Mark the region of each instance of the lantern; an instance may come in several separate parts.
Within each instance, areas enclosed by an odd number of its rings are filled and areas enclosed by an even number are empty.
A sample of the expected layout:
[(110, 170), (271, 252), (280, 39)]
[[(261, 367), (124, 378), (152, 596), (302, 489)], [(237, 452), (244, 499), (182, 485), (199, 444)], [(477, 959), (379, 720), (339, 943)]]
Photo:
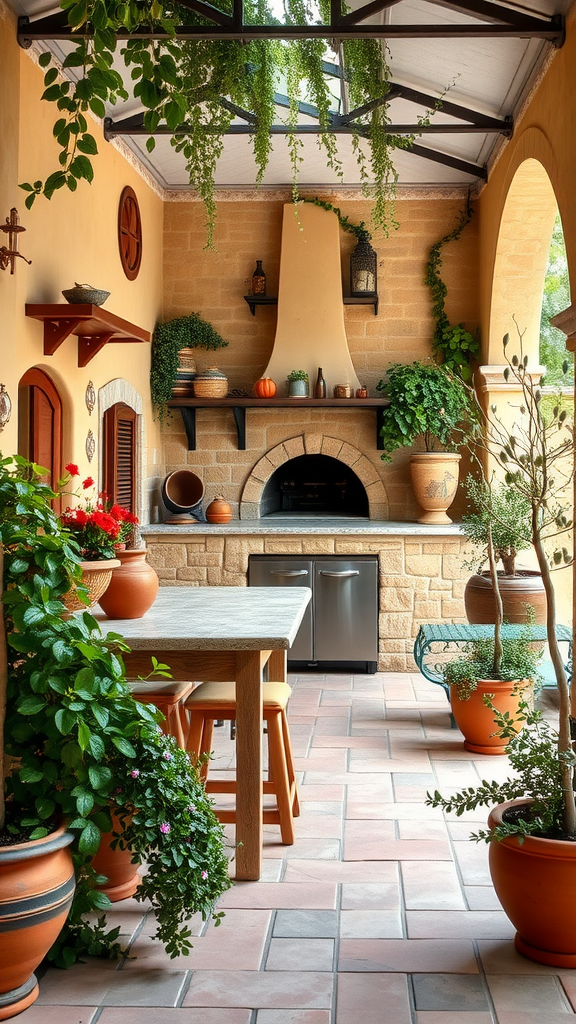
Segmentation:
[(363, 231), (358, 234), (358, 242), (350, 257), (350, 285), (352, 297), (361, 297), (375, 294), (377, 290), (377, 254), (370, 244), (370, 236), (368, 232)]

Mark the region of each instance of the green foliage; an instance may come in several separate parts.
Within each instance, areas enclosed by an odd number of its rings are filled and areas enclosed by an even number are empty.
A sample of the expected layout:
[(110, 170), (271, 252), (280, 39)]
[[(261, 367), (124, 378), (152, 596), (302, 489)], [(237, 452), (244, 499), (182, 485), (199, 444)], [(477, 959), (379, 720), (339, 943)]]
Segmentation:
[(150, 381), (152, 401), (160, 417), (163, 416), (165, 403), (171, 398), (173, 386), (176, 380), (178, 368), (178, 352), (183, 348), (201, 348), (207, 350), (215, 350), (222, 347), (227, 347), (229, 343), (224, 340), (211, 324), (200, 317), (198, 313), (194, 312), (186, 316), (176, 318), (166, 323), (157, 325), (154, 332), (152, 343)]
[[(564, 238), (560, 216), (557, 215), (553, 229), (544, 284), (540, 325), (540, 359), (547, 369), (542, 383), (556, 385), (572, 385), (574, 376), (572, 360), (566, 349), (566, 339), (564, 333), (550, 324), (550, 318), (570, 306), (570, 284)], [(562, 363), (569, 357), (571, 365), (569, 374), (563, 374)]]
[(427, 794), (426, 804), (461, 816), (465, 811), (474, 810), (480, 806), (488, 806), (524, 797), (535, 802), (516, 820), (509, 821), (488, 831), (482, 830), (470, 836), (475, 841), (500, 840), (513, 835), (518, 836), (520, 843), (524, 835), (535, 835), (551, 839), (567, 839), (563, 823), (562, 774), (566, 763), (573, 768), (576, 764), (576, 759), (572, 754), (561, 755), (558, 750), (558, 736), (541, 714), (522, 701), (517, 719), (497, 711), (488, 697), (483, 700), (493, 712), (499, 734), (508, 739), (507, 754), (514, 776), (501, 782), (483, 780), (479, 786), (466, 788), (446, 799), (437, 791)]
[(432, 343), (433, 353), (446, 366), (464, 380), (470, 380), (471, 376), (470, 362), (478, 356), (480, 349), (479, 341), (460, 324), (451, 325), (445, 310), (445, 302), (447, 294), (447, 287), (441, 277), (440, 272), (443, 263), (442, 250), (445, 245), (458, 239), (471, 218), (472, 211), (469, 201), (455, 228), (443, 237), (431, 247), (426, 266), (424, 279), (432, 294), (432, 313), (435, 325)]
[(422, 439), (426, 451), (436, 450), (440, 446), (447, 448), (454, 444), (458, 434), (463, 438), (470, 429), (475, 415), (475, 410), (469, 391), (459, 378), (443, 365), (416, 361), (410, 364), (394, 364), (388, 368), (386, 380), (381, 380), (376, 388), (389, 399), (389, 405), (383, 409), (383, 423), (381, 434), (384, 445), (383, 461), (391, 461), (390, 453), (403, 446), (410, 446), (418, 439)]
[(503, 482), (489, 485), (483, 480), (477, 480), (469, 474), (464, 484), (467, 498), (473, 509), (462, 516), (462, 523), (467, 537), (475, 544), (483, 549), (484, 561), (486, 560), (489, 535), (491, 531), (496, 560), (501, 560), (506, 575), (515, 575), (515, 559), (518, 551), (531, 547), (531, 510), (530, 503), (525, 495)]
[[(117, 31), (142, 32), (142, 36), (126, 40), (119, 49), (125, 64), (131, 71), (133, 97), (144, 107), (144, 124), (150, 135), (146, 143), (149, 153), (156, 147), (153, 133), (161, 122), (174, 131), (170, 142), (186, 161), (190, 182), (205, 203), (209, 248), (212, 244), (215, 216), (214, 176), (226, 133), (239, 107), (249, 115), (257, 185), (263, 182), (272, 146), (270, 128), (278, 118), (274, 96), (278, 90), (288, 93), (287, 127), (297, 125), (300, 101), (315, 106), (321, 131), (316, 140), (329, 168), (343, 178), (335, 134), (331, 133), (333, 97), (324, 64), (337, 44), (323, 39), (267, 40), (181, 40), (174, 33), (178, 25), (209, 26), (214, 23), (202, 14), (158, 0), (128, 3), (103, 0), (60, 0), (70, 26), (78, 32), (74, 48), (62, 63), (76, 75), (73, 81), (61, 81), (48, 53), (41, 55), (40, 64), (46, 68), (44, 99), (57, 105), (58, 116), (53, 133), (61, 149), (58, 169), (46, 179), (20, 185), (28, 194), (26, 204), (29, 209), (39, 194), (49, 198), (63, 186), (75, 190), (80, 179), (93, 180), (92, 156), (98, 152), (95, 141), (88, 131), (87, 113), (105, 117), (105, 105), (129, 98), (114, 64)], [(389, 68), (379, 39), (353, 39), (342, 43), (351, 107), (366, 109), (353, 122), (352, 144), (364, 193), (373, 203), (373, 222), (386, 231), (395, 224), (393, 206), (397, 176), (391, 159), (395, 148), (410, 148), (417, 136), (401, 137), (392, 135), (385, 99), (389, 91)], [(303, 0), (284, 0), (284, 22), (289, 25), (313, 24), (330, 19), (330, 4), (325, 0), (311, 6)], [(244, 0), (244, 19), (252, 25), (280, 24), (266, 0)], [(298, 172), (302, 157), (302, 139), (290, 132), (286, 137), (291, 161), (294, 199), (298, 199)], [(163, 30), (168, 36), (155, 41), (146, 38), (146, 30)], [(232, 0), (222, 0), (219, 10), (232, 15)], [(428, 112), (418, 120), (423, 126), (429, 122)]]
[(315, 205), (327, 211), (335, 213), (342, 229), (354, 235), (358, 240), (369, 241), (372, 237), (366, 228), (364, 220), (357, 224), (351, 222), (347, 215), (343, 215), (339, 207), (335, 206), (328, 201), (320, 199), (319, 197), (310, 198), (302, 197), (301, 201)]
[(303, 370), (293, 370), (288, 373), (287, 377), (287, 381), (294, 381), (299, 380), (308, 381), (309, 377), (307, 372)]
[(526, 630), (516, 639), (502, 638), (502, 655), (498, 673), (494, 674), (494, 639), (475, 640), (466, 645), (464, 655), (446, 663), (443, 673), (445, 682), (456, 687), (459, 699), (463, 701), (467, 700), (476, 688), (479, 680), (493, 679), (503, 681), (526, 680), (539, 681), (538, 666), (542, 656), (542, 649), (536, 646), (530, 636), (530, 632)]
[[(9, 811), (7, 830), (40, 838), (52, 832), (55, 822), (64, 816), (74, 837), (73, 858), (79, 883), (70, 920), (51, 954), (56, 964), (66, 967), (85, 951), (117, 951), (117, 932), (105, 936), (102, 926), (89, 923), (85, 914), (105, 909), (109, 900), (93, 888), (97, 880), (89, 861), (99, 847), (101, 833), (111, 831), (110, 807), (116, 805), (133, 814), (125, 834), (136, 858), (147, 859), (151, 868), (136, 898), (149, 898), (158, 910), (158, 935), (172, 957), (189, 949), (189, 932), (184, 922), (197, 910), (207, 916), (216, 899), (229, 885), (222, 830), (212, 810), (195, 767), (158, 728), (159, 711), (135, 701), (126, 684), (121, 654), (126, 648), (117, 633), (103, 637), (98, 624), (88, 611), (63, 620), (61, 597), (80, 574), (77, 549), (50, 506), (51, 490), (37, 480), (38, 468), (17, 457), (0, 460), (0, 541), (4, 549), (5, 590), (3, 600), (8, 649), (7, 705), (4, 733), (5, 749), (11, 768), (4, 783)], [(174, 824), (167, 834), (161, 827), (166, 821)], [(159, 674), (165, 675), (166, 666), (155, 664)]]

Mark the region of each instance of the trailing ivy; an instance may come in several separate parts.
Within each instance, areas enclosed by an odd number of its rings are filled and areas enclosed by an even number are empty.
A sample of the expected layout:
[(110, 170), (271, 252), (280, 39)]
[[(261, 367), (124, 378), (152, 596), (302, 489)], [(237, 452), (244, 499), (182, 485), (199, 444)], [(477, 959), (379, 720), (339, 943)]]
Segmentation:
[(178, 368), (178, 352), (183, 348), (201, 348), (207, 350), (215, 350), (222, 347), (227, 347), (229, 343), (224, 340), (211, 324), (200, 317), (198, 313), (194, 312), (186, 316), (176, 318), (166, 323), (157, 325), (153, 334), (151, 360), (150, 382), (152, 402), (162, 421), (166, 402), (170, 399)]
[(313, 198), (301, 197), (301, 201), (315, 205), (327, 211), (335, 213), (342, 229), (352, 234), (359, 240), (370, 240), (372, 236), (366, 228), (364, 220), (357, 224), (351, 222), (347, 215), (343, 215), (339, 207), (335, 206), (326, 200), (322, 200), (317, 196)]
[(469, 380), (471, 376), (470, 362), (478, 356), (480, 349), (479, 340), (464, 328), (461, 324), (451, 325), (445, 310), (445, 301), (447, 294), (447, 287), (441, 277), (440, 272), (443, 263), (442, 250), (447, 243), (457, 240), (472, 217), (472, 209), (468, 198), (466, 206), (455, 228), (443, 237), (431, 247), (425, 270), (425, 283), (430, 288), (432, 296), (432, 313), (435, 324), (432, 345), (434, 355), (445, 365), (464, 380)]

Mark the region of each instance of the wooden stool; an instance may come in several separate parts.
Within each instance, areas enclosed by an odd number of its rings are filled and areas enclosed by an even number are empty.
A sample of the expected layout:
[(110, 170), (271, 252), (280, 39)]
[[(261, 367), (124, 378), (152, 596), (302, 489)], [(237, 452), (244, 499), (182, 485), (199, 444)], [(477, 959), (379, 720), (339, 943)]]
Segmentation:
[(153, 704), (164, 714), (166, 720), (160, 723), (161, 727), (165, 733), (174, 736), (179, 746), (185, 749), (188, 729), (188, 717), (183, 703), (188, 698), (196, 684), (192, 682), (182, 682), (172, 681), (164, 682), (136, 680), (127, 680), (132, 694), (139, 702)]
[[(269, 765), (268, 779), (263, 782), (263, 793), (275, 795), (277, 806), (275, 810), (264, 809), (262, 821), (266, 824), (279, 824), (283, 844), (291, 846), (294, 842), (293, 817), (300, 815), (286, 709), (291, 690), (287, 683), (280, 682), (263, 682), (263, 719), (267, 724)], [(211, 751), (213, 724), (218, 719), (232, 721), (236, 716), (235, 682), (207, 682), (198, 686), (185, 702), (185, 707), (191, 717), (187, 745), (190, 754), (197, 757)], [(236, 793), (236, 781), (225, 780), (216, 782), (206, 780), (206, 792)], [(224, 823), (236, 823), (236, 810), (216, 810), (217, 818)], [(208, 764), (201, 770), (204, 778), (208, 776)]]

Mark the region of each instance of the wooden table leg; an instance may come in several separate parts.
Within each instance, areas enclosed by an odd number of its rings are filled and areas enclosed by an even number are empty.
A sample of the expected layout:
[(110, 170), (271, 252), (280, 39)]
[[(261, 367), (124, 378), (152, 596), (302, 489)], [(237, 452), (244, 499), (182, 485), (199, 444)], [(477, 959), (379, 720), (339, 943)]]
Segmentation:
[(236, 870), (235, 877), (239, 880), (259, 880), (261, 873), (263, 833), (262, 822), (262, 670), (261, 651), (238, 651), (236, 655), (236, 768), (237, 783), (236, 804), (236, 841), (239, 845), (235, 857)]
[(272, 650), (268, 663), (269, 675), (270, 680), (278, 682), (287, 682), (287, 651), (283, 649)]

